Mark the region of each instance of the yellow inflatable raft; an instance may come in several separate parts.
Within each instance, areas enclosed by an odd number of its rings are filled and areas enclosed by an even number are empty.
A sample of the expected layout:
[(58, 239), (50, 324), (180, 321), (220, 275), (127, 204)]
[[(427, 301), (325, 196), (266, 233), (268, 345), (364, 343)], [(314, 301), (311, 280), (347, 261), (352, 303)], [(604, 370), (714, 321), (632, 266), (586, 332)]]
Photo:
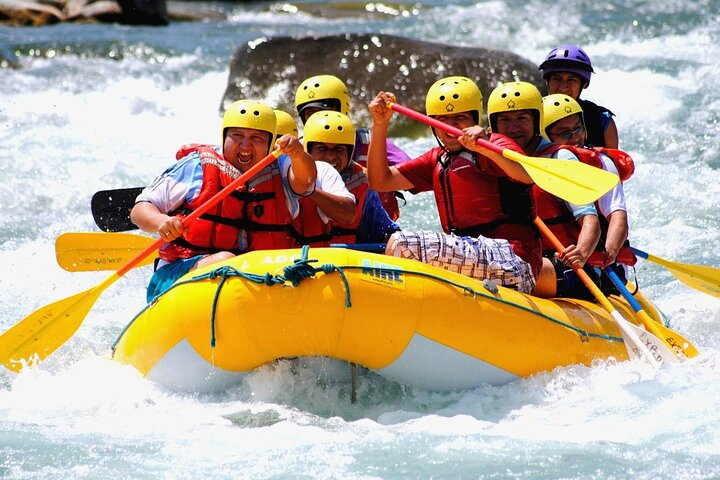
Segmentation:
[[(307, 250), (256, 251), (190, 273), (133, 319), (113, 346), (115, 360), (135, 367), (145, 376), (175, 391), (214, 391), (239, 383), (244, 375), (263, 364), (280, 358), (324, 356), (356, 363), (398, 383), (431, 390), (469, 389), (483, 384), (497, 385), (553, 368), (613, 357), (620, 361), (629, 358), (618, 326), (599, 305), (581, 300), (536, 298), (417, 262), (370, 253), (336, 248), (314, 248)], [(630, 305), (618, 297), (610, 300), (624, 318), (638, 324)], [(661, 313), (640, 296), (641, 305), (657, 321), (661, 321)]]

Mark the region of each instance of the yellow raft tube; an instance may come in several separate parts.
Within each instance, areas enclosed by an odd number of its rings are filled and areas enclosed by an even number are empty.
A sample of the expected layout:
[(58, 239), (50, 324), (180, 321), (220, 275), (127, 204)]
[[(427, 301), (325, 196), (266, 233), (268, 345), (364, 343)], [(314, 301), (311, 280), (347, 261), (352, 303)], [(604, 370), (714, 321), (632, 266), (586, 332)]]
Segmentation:
[[(137, 368), (143, 375), (172, 390), (205, 392), (219, 390), (238, 384), (247, 373), (264, 364), (280, 358), (323, 356), (355, 363), (398, 383), (430, 390), (448, 390), (472, 388), (484, 384), (498, 385), (560, 366), (591, 363), (594, 359), (629, 359), (620, 331), (608, 313), (595, 303), (571, 299), (540, 299), (414, 261), (336, 247), (252, 252), (189, 273), (133, 319), (113, 346), (114, 359)], [(621, 297), (610, 300), (624, 318), (638, 324), (633, 310)], [(662, 314), (639, 295), (637, 299), (655, 321), (661, 321)]]

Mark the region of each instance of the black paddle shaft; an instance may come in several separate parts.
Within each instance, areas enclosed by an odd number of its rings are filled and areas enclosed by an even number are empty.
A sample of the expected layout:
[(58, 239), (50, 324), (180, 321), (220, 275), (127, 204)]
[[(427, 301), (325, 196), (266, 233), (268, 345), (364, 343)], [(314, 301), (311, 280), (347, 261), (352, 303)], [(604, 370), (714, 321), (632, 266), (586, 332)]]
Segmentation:
[(130, 212), (135, 203), (135, 199), (142, 191), (144, 187), (134, 187), (121, 189), (100, 191), (94, 194), (91, 201), (91, 208), (93, 217), (98, 227), (105, 232), (122, 232), (137, 229), (137, 226), (130, 221)]

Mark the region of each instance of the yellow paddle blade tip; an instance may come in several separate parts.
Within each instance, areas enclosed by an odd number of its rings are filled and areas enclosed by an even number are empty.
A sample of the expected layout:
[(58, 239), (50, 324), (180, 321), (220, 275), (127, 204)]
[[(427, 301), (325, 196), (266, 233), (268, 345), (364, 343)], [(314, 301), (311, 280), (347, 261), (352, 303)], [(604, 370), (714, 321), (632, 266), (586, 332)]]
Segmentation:
[(604, 170), (573, 160), (549, 158), (529, 157), (507, 149), (502, 154), (507, 158), (522, 164), (529, 175), (537, 185), (545, 191), (576, 205), (580, 205), (592, 203), (610, 191), (619, 181), (618, 176)]

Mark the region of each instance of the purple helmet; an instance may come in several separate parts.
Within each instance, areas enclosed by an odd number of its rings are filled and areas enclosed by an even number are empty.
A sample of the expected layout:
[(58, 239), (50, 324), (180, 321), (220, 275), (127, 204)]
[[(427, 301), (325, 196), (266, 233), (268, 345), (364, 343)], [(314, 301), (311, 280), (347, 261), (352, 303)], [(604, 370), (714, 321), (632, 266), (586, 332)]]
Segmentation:
[(590, 58), (579, 46), (570, 44), (566, 45), (561, 45), (551, 50), (539, 67), (543, 74), (545, 80), (551, 73), (560, 72), (568, 72), (578, 75), (586, 81), (585, 88), (589, 85), (592, 73), (594, 73)]

